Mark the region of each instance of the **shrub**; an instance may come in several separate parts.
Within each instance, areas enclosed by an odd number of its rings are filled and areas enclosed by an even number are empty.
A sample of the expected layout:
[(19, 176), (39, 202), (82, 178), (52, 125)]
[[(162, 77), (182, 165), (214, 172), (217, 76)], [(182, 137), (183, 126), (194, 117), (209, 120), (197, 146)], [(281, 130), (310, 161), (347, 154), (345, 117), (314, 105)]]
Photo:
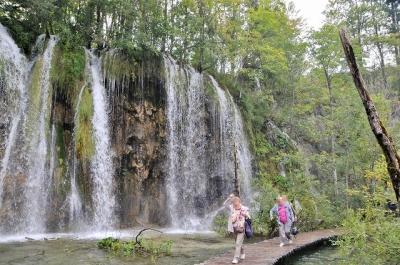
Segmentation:
[(106, 250), (116, 255), (130, 256), (133, 255), (144, 256), (152, 258), (150, 259), (155, 259), (159, 257), (164, 255), (168, 256), (172, 254), (172, 248), (173, 242), (170, 240), (166, 240), (158, 242), (154, 240), (150, 239), (141, 239), (137, 242), (134, 240), (127, 241), (123, 241), (119, 239), (109, 237), (99, 241), (97, 244), (98, 248)]
[(398, 219), (381, 208), (370, 204), (366, 209), (361, 209), (356, 211), (352, 210), (348, 211), (347, 216), (344, 222), (345, 234), (337, 243), (340, 248), (342, 254), (346, 259), (346, 264), (352, 265), (361, 264), (381, 265), (382, 264), (398, 264), (398, 258), (400, 255), (400, 223)]

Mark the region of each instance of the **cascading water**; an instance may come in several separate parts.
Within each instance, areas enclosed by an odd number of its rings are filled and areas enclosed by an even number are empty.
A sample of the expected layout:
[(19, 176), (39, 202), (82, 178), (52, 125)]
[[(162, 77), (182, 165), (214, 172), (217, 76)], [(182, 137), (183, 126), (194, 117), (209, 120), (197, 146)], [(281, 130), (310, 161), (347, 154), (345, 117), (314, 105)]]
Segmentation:
[(94, 132), (95, 153), (91, 163), (91, 167), (93, 183), (93, 193), (92, 195), (94, 212), (93, 225), (96, 230), (112, 229), (114, 222), (115, 202), (113, 177), (114, 171), (112, 157), (111, 143), (109, 121), (108, 113), (109, 109), (107, 97), (103, 82), (101, 67), (101, 60), (91, 51), (87, 51), (90, 61), (90, 72), (91, 76), (94, 111), (92, 123)]
[[(239, 167), (241, 178), (241, 188), (242, 196), (247, 203), (250, 203), (252, 200), (252, 195), (253, 193), (251, 188), (252, 170), (252, 165), (251, 161), (252, 159), (251, 154), (248, 143), (245, 133), (243, 125), (243, 121), (239, 110), (236, 105), (234, 105), (235, 129), (235, 143), (237, 143), (237, 155)], [(231, 100), (233, 100), (230, 95)]]
[(219, 156), (220, 154), (219, 166), (217, 169), (217, 174), (223, 176), (234, 176), (234, 171), (235, 167), (234, 162), (234, 155), (236, 142), (233, 141), (235, 133), (234, 126), (235, 121), (234, 110), (234, 106), (233, 102), (230, 97), (228, 98), (223, 90), (219, 86), (216, 80), (211, 76), (209, 76), (218, 98), (219, 108), (218, 114), (219, 136), (219, 143), (220, 149)]
[(8, 169), (14, 146), (18, 137), (20, 124), (25, 109), (26, 101), (26, 85), (28, 63), (25, 57), (17, 46), (14, 41), (8, 33), (6, 28), (0, 24), (0, 94), (1, 96), (0, 117), (3, 123), (2, 128), (9, 128), (8, 132), (5, 132), (4, 151), (0, 166), (0, 209), (1, 209), (3, 201), (4, 182)]
[(86, 87), (86, 84), (84, 84), (81, 89), (79, 93), (75, 109), (74, 120), (73, 143), (74, 144), (73, 151), (73, 161), (72, 170), (71, 185), (69, 197), (69, 220), (70, 224), (79, 224), (81, 220), (82, 216), (82, 201), (77, 185), (77, 168), (78, 164), (77, 153), (77, 138), (76, 140), (77, 134), (76, 130), (79, 125), (79, 119), (78, 115), (82, 97), (82, 95)]
[(239, 175), (241, 182), (240, 184), (241, 196), (247, 204), (251, 202), (252, 192), (251, 187), (252, 167), (251, 160), (252, 160), (246, 136), (244, 131), (242, 118), (238, 109), (231, 95), (223, 90), (212, 76), (209, 77), (218, 96), (218, 100), (220, 107), (220, 129), (221, 139), (220, 143), (221, 149), (221, 154), (222, 158), (221, 163), (222, 174), (227, 175), (234, 174), (234, 153), (235, 151), (238, 165)]
[(23, 210), (24, 224), (24, 231), (33, 232), (44, 232), (46, 229), (46, 213), (48, 201), (48, 193), (49, 195), (48, 185), (51, 181), (51, 176), (49, 172), (48, 155), (48, 151), (49, 147), (48, 138), (50, 114), (51, 96), (52, 92), (50, 83), (51, 61), (52, 63), (53, 50), (58, 40), (55, 36), (51, 36), (49, 40), (45, 51), (42, 57), (42, 63), (40, 71), (40, 83), (39, 81), (40, 93), (39, 111), (35, 117), (34, 115), (32, 120), (28, 120), (31, 132), (29, 146), (30, 150), (28, 159), (29, 159), (27, 183), (25, 189), (25, 205)]
[[(210, 76), (212, 88), (217, 96), (217, 103), (219, 107), (215, 114), (206, 112), (210, 104), (206, 90), (207, 81), (205, 76), (188, 67), (180, 67), (170, 57), (164, 57), (167, 95), (168, 167), (167, 186), (168, 204), (170, 208), (171, 222), (174, 227), (187, 229), (207, 229), (215, 212), (221, 210), (216, 207), (217, 202), (211, 200), (219, 200), (234, 190), (234, 149), (236, 145), (240, 175), (242, 196), (246, 199), (251, 197), (250, 183), (252, 170), (251, 165), (251, 158), (244, 132), (240, 114), (231, 96), (227, 96), (214, 79)], [(218, 121), (215, 129), (209, 129), (210, 117), (214, 115)], [(212, 145), (217, 144), (218, 148)]]
[[(225, 149), (222, 153), (225, 160), (222, 167), (225, 171), (233, 168), (230, 166), (225, 166), (232, 163), (232, 156), (230, 157), (226, 155), (231, 150), (236, 153), (237, 161), (239, 165), (238, 166), (241, 183), (240, 182), (241, 195), (247, 203), (251, 203), (251, 196), (252, 192), (251, 187), (251, 176), (252, 172), (251, 159), (251, 155), (245, 132), (244, 131), (242, 117), (238, 108), (229, 92), (225, 92), (219, 85), (217, 81), (211, 76), (209, 77), (218, 96), (220, 108), (221, 140), (221, 149)], [(232, 142), (234, 143), (232, 147)]]

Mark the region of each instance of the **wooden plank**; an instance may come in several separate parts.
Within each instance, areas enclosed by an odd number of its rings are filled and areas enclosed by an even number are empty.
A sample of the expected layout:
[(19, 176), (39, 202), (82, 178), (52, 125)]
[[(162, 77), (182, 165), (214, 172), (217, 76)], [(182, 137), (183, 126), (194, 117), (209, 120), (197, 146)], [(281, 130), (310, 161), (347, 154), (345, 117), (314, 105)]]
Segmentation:
[[(292, 244), (281, 247), (279, 245), (279, 238), (275, 238), (263, 241), (258, 243), (245, 245), (246, 260), (240, 262), (241, 265), (272, 265), (277, 263), (280, 259), (289, 255), (297, 250), (304, 248), (319, 241), (324, 240), (337, 236), (341, 234), (340, 230), (336, 229), (328, 229), (326, 230), (322, 230), (304, 233), (300, 233), (296, 238)], [(198, 265), (223, 265), (230, 264), (233, 258), (233, 250), (220, 256), (212, 258), (209, 260)]]

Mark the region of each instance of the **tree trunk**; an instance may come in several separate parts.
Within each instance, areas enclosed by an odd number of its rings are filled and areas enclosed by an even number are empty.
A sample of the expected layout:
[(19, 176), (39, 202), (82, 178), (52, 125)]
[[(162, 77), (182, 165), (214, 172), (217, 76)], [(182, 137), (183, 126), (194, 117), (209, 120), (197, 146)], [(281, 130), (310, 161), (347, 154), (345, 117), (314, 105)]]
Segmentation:
[[(338, 180), (336, 164), (335, 146), (336, 144), (335, 142), (336, 138), (335, 134), (335, 130), (331, 129), (331, 153), (333, 157), (333, 170), (332, 175), (334, 186), (334, 190), (335, 196), (338, 196)], [(324, 68), (324, 72), (327, 84), (327, 86), (329, 94), (329, 101), (331, 118), (334, 123), (333, 110), (334, 105), (333, 107), (334, 102), (332, 90), (332, 76), (331, 76), (326, 68)]]
[(380, 119), (379, 115), (373, 102), (369, 94), (366, 89), (365, 83), (360, 72), (351, 44), (346, 34), (345, 30), (341, 30), (340, 36), (344, 51), (354, 82), (364, 106), (369, 122), (371, 128), (385, 156), (387, 164), (387, 168), (389, 173), (397, 201), (400, 205), (400, 196), (399, 192), (400, 188), (400, 158), (391, 137), (389, 136), (387, 131)]
[(166, 0), (164, 0), (164, 8), (163, 12), (164, 20), (164, 26), (163, 24), (164, 29), (163, 30), (165, 31), (162, 36), (162, 46), (161, 50), (163, 54), (166, 50), (167, 34), (169, 33), (166, 33), (168, 24), (168, 1)]
[[(398, 3), (397, 3), (393, 1), (391, 4), (391, 10), (390, 10), (392, 22), (392, 33), (397, 34), (400, 32), (398, 24), (398, 20), (397, 13)], [(394, 47), (394, 50), (397, 67), (398, 66), (400, 65), (400, 53), (399, 48), (396, 44)]]
[[(383, 44), (380, 41), (376, 41), (376, 46), (378, 50), (379, 55), (381, 72), (384, 88), (387, 89), (388, 87), (387, 77), (385, 67), (386, 67), (385, 64), (383, 48)], [(377, 39), (378, 40), (380, 36), (379, 35), (379, 31), (378, 26), (376, 21), (374, 21), (374, 29), (375, 35)]]
[(199, 72), (203, 72), (204, 66), (204, 60), (205, 40), (205, 8), (204, 3), (203, 1), (199, 1), (199, 15), (201, 18), (200, 40), (200, 45), (199, 43), (200, 49), (199, 53), (200, 53), (199, 57), (198, 70)]
[(238, 168), (237, 155), (237, 151), (236, 144), (234, 144), (234, 190), (235, 188), (234, 192), (236, 196), (240, 197), (240, 181), (238, 173)]

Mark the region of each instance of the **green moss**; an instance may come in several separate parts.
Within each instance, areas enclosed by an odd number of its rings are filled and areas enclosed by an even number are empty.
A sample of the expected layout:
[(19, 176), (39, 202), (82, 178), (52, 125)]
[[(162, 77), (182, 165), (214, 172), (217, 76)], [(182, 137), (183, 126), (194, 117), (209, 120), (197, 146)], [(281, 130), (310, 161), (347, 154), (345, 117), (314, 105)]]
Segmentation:
[(70, 185), (69, 178), (66, 178), (67, 174), (67, 154), (65, 144), (64, 132), (65, 133), (62, 123), (56, 123), (55, 125), (56, 131), (56, 135), (55, 144), (57, 161), (55, 162), (56, 168), (54, 176), (54, 182), (57, 194), (61, 195), (64, 199), (68, 193), (70, 189)]
[(134, 79), (136, 74), (137, 68), (138, 68), (137, 63), (134, 59), (132, 59), (120, 51), (114, 50), (115, 51), (108, 52), (104, 55), (103, 62), (103, 69), (105, 74), (110, 78), (121, 80), (126, 79)]
[(217, 95), (214, 87), (211, 81), (207, 78), (208, 79), (204, 79), (204, 87), (206, 95), (215, 102), (218, 100), (218, 96)]
[(64, 139), (64, 129), (62, 125), (57, 123), (56, 126), (56, 147), (57, 151), (58, 165), (63, 167), (67, 166), (65, 165), (66, 161), (66, 151)]
[(41, 57), (35, 63), (34, 67), (33, 68), (30, 87), (28, 91), (29, 101), (29, 105), (27, 115), (28, 115), (27, 119), (28, 123), (27, 125), (28, 135), (31, 135), (33, 131), (35, 128), (31, 127), (34, 125), (31, 123), (38, 120), (39, 113), (40, 111), (41, 89), (41, 71), (43, 62)]
[(85, 66), (86, 62), (84, 50), (83, 48), (79, 48), (71, 50), (59, 46), (55, 46), (52, 63), (51, 77), (51, 81), (56, 89), (56, 94), (64, 98), (69, 102), (72, 102), (76, 98), (83, 83), (85, 70)]
[(3, 58), (0, 58), (0, 74), (4, 74), (5, 62)]
[(84, 88), (80, 104), (77, 115), (78, 115), (78, 123), (76, 126), (76, 139), (77, 157), (81, 159), (89, 159), (94, 153), (94, 148), (93, 129), (92, 124), (93, 110), (94, 112), (93, 105), (93, 99), (90, 91), (88, 88)]

